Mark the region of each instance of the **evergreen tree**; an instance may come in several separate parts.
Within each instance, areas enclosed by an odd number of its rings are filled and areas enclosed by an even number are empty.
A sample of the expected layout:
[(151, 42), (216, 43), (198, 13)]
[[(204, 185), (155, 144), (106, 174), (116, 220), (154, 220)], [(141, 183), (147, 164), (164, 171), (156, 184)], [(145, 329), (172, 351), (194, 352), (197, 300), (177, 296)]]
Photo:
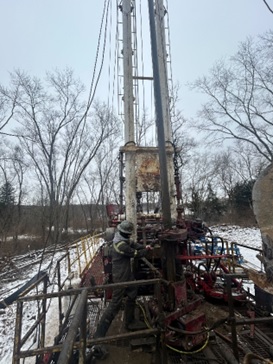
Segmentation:
[(191, 201), (188, 205), (189, 210), (190, 210), (194, 217), (198, 218), (202, 218), (201, 216), (203, 208), (203, 200), (202, 200), (200, 192), (194, 187), (192, 187), (191, 192)]
[(248, 208), (252, 208), (252, 189), (255, 181), (253, 180), (247, 180), (249, 181), (238, 182), (234, 187), (232, 190), (231, 198), (233, 206), (237, 210)]
[(6, 181), (2, 186), (0, 189), (0, 206), (2, 207), (6, 207), (13, 206), (15, 202), (15, 190), (12, 185), (9, 181)]
[(7, 181), (1, 186), (0, 191), (0, 239), (5, 242), (7, 237), (10, 233), (11, 235), (11, 230), (14, 218), (15, 196), (15, 191), (11, 183)]
[(216, 194), (213, 190), (211, 185), (209, 182), (208, 187), (208, 194), (206, 199), (205, 202), (203, 214), (204, 214), (204, 220), (208, 222), (218, 222), (220, 217), (222, 216), (225, 210), (225, 204), (218, 198)]
[(230, 198), (231, 205), (233, 213), (233, 217), (236, 223), (240, 224), (245, 223), (243, 224), (255, 223), (255, 220), (252, 208), (252, 190), (254, 183), (253, 179), (252, 180), (244, 181), (235, 185), (232, 191)]

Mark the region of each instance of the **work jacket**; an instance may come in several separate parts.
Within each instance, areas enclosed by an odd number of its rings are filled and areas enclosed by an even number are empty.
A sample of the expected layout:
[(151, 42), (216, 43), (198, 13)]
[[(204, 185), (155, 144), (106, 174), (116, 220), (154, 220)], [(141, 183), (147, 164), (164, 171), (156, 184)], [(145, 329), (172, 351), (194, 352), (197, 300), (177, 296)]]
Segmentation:
[(114, 237), (112, 247), (112, 269), (113, 283), (130, 281), (134, 280), (134, 274), (133, 274), (131, 261), (132, 259), (142, 257), (146, 255), (146, 249), (140, 244), (136, 243), (125, 238), (117, 231)]

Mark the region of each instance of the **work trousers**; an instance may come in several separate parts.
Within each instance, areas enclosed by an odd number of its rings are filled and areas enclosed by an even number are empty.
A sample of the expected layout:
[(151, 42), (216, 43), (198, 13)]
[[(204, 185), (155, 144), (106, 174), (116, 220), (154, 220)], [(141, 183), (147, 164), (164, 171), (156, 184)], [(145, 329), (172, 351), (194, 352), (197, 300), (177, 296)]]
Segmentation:
[(127, 296), (125, 307), (125, 327), (127, 327), (130, 323), (134, 321), (135, 302), (137, 295), (137, 287), (127, 287), (125, 288), (118, 288), (113, 290), (112, 298), (108, 306), (104, 312), (100, 320), (96, 331), (94, 335), (94, 338), (104, 337), (106, 334), (113, 320), (118, 313), (121, 307), (123, 298), (125, 296)]

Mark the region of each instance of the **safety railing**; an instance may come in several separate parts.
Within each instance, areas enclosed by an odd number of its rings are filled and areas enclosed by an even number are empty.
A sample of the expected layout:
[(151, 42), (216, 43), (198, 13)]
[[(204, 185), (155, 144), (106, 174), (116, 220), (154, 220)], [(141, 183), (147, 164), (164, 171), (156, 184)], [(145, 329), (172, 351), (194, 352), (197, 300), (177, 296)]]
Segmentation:
[[(223, 277), (225, 279), (227, 287), (228, 299), (229, 315), (228, 322), (231, 328), (231, 335), (232, 341), (231, 339), (233, 353), (235, 358), (239, 361), (239, 353), (238, 342), (237, 331), (236, 327), (239, 326), (262, 323), (273, 323), (273, 316), (264, 317), (258, 318), (260, 317), (252, 317), (248, 319), (246, 318), (236, 318), (234, 306), (234, 299), (232, 293), (232, 284), (233, 280), (239, 278), (244, 279), (248, 279), (248, 274), (224, 274)], [(265, 362), (267, 361), (262, 361)]]
[[(69, 244), (65, 247), (66, 251), (56, 263), (55, 271), (55, 275), (51, 284), (55, 293), (49, 293), (48, 276), (46, 273), (26, 290), (22, 293), (17, 301), (16, 323), (15, 328), (14, 351), (13, 358), (18, 357), (18, 352), (27, 345), (32, 345), (29, 343), (35, 341), (41, 350), (45, 345), (46, 327), (46, 320), (50, 321), (53, 328), (57, 327), (56, 332), (56, 336), (67, 325), (68, 319), (75, 307), (77, 301), (77, 297), (72, 297), (70, 293), (61, 294), (61, 291), (66, 291), (71, 284), (71, 280), (76, 276), (80, 276), (92, 263), (97, 251), (102, 243), (102, 234), (98, 234), (94, 236), (89, 235), (81, 238)], [(68, 307), (64, 307), (65, 296), (71, 298)], [(50, 316), (52, 311), (58, 312), (58, 317), (54, 317), (54, 321)], [(29, 325), (30, 317), (37, 317), (30, 327)], [(40, 292), (43, 296), (42, 300), (38, 299)], [(28, 294), (33, 300), (26, 299)], [(29, 307), (22, 305), (28, 302)], [(17, 363), (17, 359), (12, 359)], [(55, 323), (58, 322), (58, 327)]]
[[(263, 250), (261, 249), (249, 246), (247, 246), (247, 245), (235, 242), (233, 242), (231, 243), (232, 261), (232, 266), (234, 267), (233, 269), (233, 273), (235, 273), (235, 268), (236, 266), (240, 266), (243, 264), (238, 264), (238, 262), (236, 262), (236, 255), (237, 247), (239, 246), (244, 248), (248, 250), (252, 250), (255, 251), (260, 254), (263, 254)], [(261, 270), (262, 268), (262, 263), (261, 265)]]
[[(23, 297), (18, 299), (17, 303), (16, 320), (14, 342), (14, 353), (17, 353), (19, 347), (22, 348), (27, 342), (31, 340), (31, 337), (37, 328), (39, 327), (40, 331), (39, 340), (39, 345), (43, 348), (45, 343), (46, 327), (45, 319), (46, 315), (46, 298), (48, 283), (48, 275), (44, 274), (31, 286), (23, 293), (25, 294), (29, 293), (34, 290), (37, 292), (42, 291), (42, 298), (40, 302), (36, 302), (37, 306), (37, 318), (33, 324), (29, 327), (24, 327), (23, 322), (23, 313), (24, 309), (23, 304)], [(25, 331), (23, 333), (23, 326)], [(42, 288), (39, 287), (42, 286)]]
[[(145, 280), (81, 288), (73, 289), (66, 291), (54, 292), (22, 297), (18, 299), (17, 308), (16, 336), (14, 345), (13, 364), (19, 364), (21, 359), (34, 356), (42, 361), (54, 354), (57, 358), (58, 364), (68, 364), (75, 350), (78, 351), (79, 359), (78, 363), (82, 364), (86, 362), (86, 358), (88, 354), (86, 349), (91, 347), (96, 344), (105, 343), (113, 343), (123, 339), (130, 339), (142, 337), (155, 336), (159, 338), (162, 333), (162, 327), (160, 327), (160, 319), (157, 327), (130, 333), (126, 333), (97, 339), (92, 339), (88, 330), (87, 307), (91, 304), (90, 297), (96, 297), (92, 294), (99, 290), (104, 290), (132, 286), (142, 286), (149, 285), (154, 286), (154, 291), (157, 299), (160, 303), (161, 288), (161, 284), (166, 284), (165, 280), (157, 279)], [(34, 303), (41, 302), (43, 308), (32, 329), (42, 321), (44, 325), (43, 328), (44, 332), (51, 328), (45, 326), (47, 314), (46, 306), (49, 300), (63, 298), (68, 295), (73, 298), (73, 303), (70, 307), (64, 319), (64, 323), (60, 326), (60, 331), (54, 340), (54, 345), (45, 346), (45, 336), (43, 333), (41, 341), (39, 340), (37, 347), (33, 349), (24, 349), (23, 347), (29, 337), (30, 329), (27, 334), (22, 335), (22, 313), (25, 305), (31, 305)], [(74, 306), (74, 313), (72, 317), (71, 322), (67, 325), (70, 314)], [(162, 357), (165, 355), (164, 348), (160, 347)], [(60, 345), (60, 339), (65, 338)], [(162, 316), (159, 311), (159, 317), (164, 317)], [(157, 343), (161, 342), (158, 338)]]
[[(68, 257), (67, 255), (68, 269), (68, 274), (74, 271), (78, 271), (79, 277), (83, 272), (86, 269), (91, 265), (99, 246), (103, 243), (103, 233), (95, 235), (89, 235), (82, 237), (71, 244), (67, 244)], [(71, 251), (75, 251), (72, 257)]]

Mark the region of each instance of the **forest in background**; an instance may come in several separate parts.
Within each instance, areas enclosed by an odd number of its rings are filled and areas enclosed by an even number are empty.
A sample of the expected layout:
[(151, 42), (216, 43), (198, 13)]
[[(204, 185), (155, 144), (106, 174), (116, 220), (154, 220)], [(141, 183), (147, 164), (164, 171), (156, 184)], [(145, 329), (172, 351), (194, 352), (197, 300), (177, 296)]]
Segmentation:
[[(120, 196), (119, 149), (122, 144), (123, 125), (122, 120), (109, 105), (93, 98), (84, 101), (85, 86), (75, 78), (72, 70), (48, 72), (43, 81), (18, 70), (11, 73), (9, 86), (0, 85), (0, 152), (0, 240), (4, 242), (11, 237), (15, 243), (20, 235), (38, 235), (45, 245), (61, 243), (64, 231), (82, 229), (92, 233), (100, 226), (103, 230), (107, 225), (107, 219), (102, 207), (109, 203), (118, 204)], [(240, 44), (236, 54), (215, 64), (208, 75), (201, 77), (190, 86), (206, 95), (207, 101), (200, 109), (199, 115), (195, 119), (186, 120), (177, 106), (179, 99), (179, 86), (174, 88), (170, 105), (175, 155), (175, 169), (179, 174), (182, 192), (181, 202), (187, 215), (204, 220), (207, 224), (230, 223), (254, 226), (255, 222), (252, 212), (251, 189), (258, 175), (273, 160), (273, 140), (272, 136), (273, 118), (272, 98), (273, 92), (273, 32), (269, 31), (256, 39), (248, 39)], [(139, 145), (151, 142), (144, 137), (154, 124), (143, 111), (143, 117), (137, 120), (137, 141)], [(73, 213), (72, 206), (92, 206), (86, 217), (84, 212)]]

